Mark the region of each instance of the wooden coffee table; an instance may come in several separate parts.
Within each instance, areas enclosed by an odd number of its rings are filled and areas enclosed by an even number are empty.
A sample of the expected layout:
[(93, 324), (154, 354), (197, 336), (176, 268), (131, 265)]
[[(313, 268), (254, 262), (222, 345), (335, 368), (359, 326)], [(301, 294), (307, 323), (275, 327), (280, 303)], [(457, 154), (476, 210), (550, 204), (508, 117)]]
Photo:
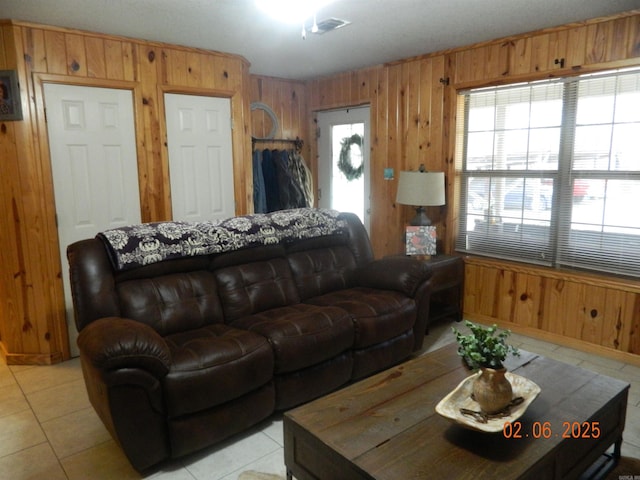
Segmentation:
[(519, 420), (500, 433), (484, 433), (465, 428), (437, 414), (434, 407), (469, 374), (456, 353), (456, 345), (449, 345), (371, 377), (284, 414), (284, 440), (287, 477), (299, 480), (404, 479), (546, 479), (577, 478), (614, 445), (614, 453), (607, 467), (615, 465), (619, 456), (624, 426), (629, 385), (622, 381), (527, 352), (507, 360), (509, 370), (533, 381), (541, 387), (541, 393)]

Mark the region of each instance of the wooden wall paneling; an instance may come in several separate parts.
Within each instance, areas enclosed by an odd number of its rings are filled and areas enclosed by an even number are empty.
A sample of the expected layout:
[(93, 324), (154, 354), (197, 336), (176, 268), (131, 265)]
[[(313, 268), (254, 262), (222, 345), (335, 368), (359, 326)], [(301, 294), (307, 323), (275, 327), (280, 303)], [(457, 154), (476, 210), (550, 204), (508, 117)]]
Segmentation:
[[(498, 43), (494, 43), (481, 48), (486, 49), (484, 57), (484, 65), (482, 69), (483, 75), (486, 78), (499, 78), (501, 74), (501, 68), (502, 64), (501, 62), (503, 47)], [(451, 81), (457, 83), (457, 78)]]
[[(138, 51), (133, 42), (124, 41), (121, 43), (122, 47), (122, 55), (123, 75), (122, 80), (129, 81), (140, 81), (138, 66), (143, 61), (138, 55)], [(116, 71), (114, 70), (114, 76)]]
[(636, 294), (619, 290), (606, 289), (605, 310), (603, 313), (603, 321), (601, 337), (598, 342), (605, 347), (617, 349), (624, 351), (629, 351), (629, 337), (633, 316), (633, 310)]
[[(390, 68), (382, 68), (377, 70), (372, 78), (375, 94), (372, 99), (372, 147), (371, 158), (372, 163), (371, 194), (371, 206), (372, 212), (370, 225), (372, 246), (376, 257), (404, 252), (403, 234), (401, 219), (402, 206), (395, 202), (399, 172), (402, 168), (397, 159), (388, 153), (392, 142), (389, 135), (390, 125), (396, 123), (391, 120), (392, 115), (392, 105), (395, 105), (395, 99), (392, 99), (393, 93), (391, 89)], [(394, 168), (394, 180), (384, 180), (383, 175), (384, 168)], [(373, 112), (377, 112), (374, 117)]]
[(68, 75), (65, 34), (59, 31), (52, 30), (44, 30), (44, 39), (46, 50), (47, 69), (45, 73), (59, 74)]
[(327, 94), (330, 90), (330, 84), (328, 79), (322, 78), (324, 79), (313, 80), (312, 83), (314, 86), (315, 95), (311, 104), (311, 108), (314, 110), (318, 110), (328, 108), (330, 107), (329, 101), (330, 99)]
[[(294, 133), (297, 129), (294, 125), (299, 125), (301, 120), (302, 120), (299, 115), (299, 109), (300, 107), (295, 89), (288, 85), (284, 82), (280, 82), (278, 90), (277, 111), (278, 118), (280, 119), (280, 134), (281, 138), (295, 138)], [(284, 150), (289, 148), (283, 147)]]
[(582, 26), (569, 29), (568, 36), (566, 56), (565, 67), (572, 69), (578, 68), (585, 64), (586, 56), (586, 48), (587, 28)]
[[(38, 255), (38, 246), (29, 243), (30, 215), (33, 211), (30, 207), (34, 199), (30, 191), (24, 192), (22, 182), (27, 181), (31, 183), (35, 180), (30, 168), (33, 164), (29, 159), (22, 156), (18, 150), (21, 137), (22, 122), (3, 122), (0, 131), (4, 140), (12, 142), (5, 151), (3, 170), (7, 169), (7, 179), (11, 182), (9, 186), (10, 197), (7, 210), (10, 214), (10, 230), (15, 243), (15, 263), (10, 271), (14, 277), (13, 292), (15, 296), (16, 317), (10, 319), (16, 322), (8, 325), (2, 339), (5, 349), (6, 360), (9, 365), (15, 362), (13, 352), (37, 352), (38, 344), (34, 330), (40, 325), (34, 324), (35, 314), (33, 291), (39, 287), (34, 276), (38, 274), (38, 265), (34, 271), (32, 263), (31, 248), (34, 247), (33, 254)], [(17, 51), (18, 47), (15, 40), (15, 27), (7, 26), (3, 31), (5, 65), (10, 69), (18, 69)], [(22, 91), (23, 85), (21, 81), (21, 95), (26, 94)], [(19, 71), (19, 81), (23, 80)], [(34, 188), (32, 184), (28, 188)]]
[[(13, 66), (8, 63), (7, 58), (7, 50), (11, 48), (9, 44), (6, 43), (11, 41), (12, 31), (8, 25), (4, 25), (0, 23), (0, 68), (4, 69), (8, 69)], [(9, 37), (5, 41), (5, 35)]]
[(51, 364), (69, 356), (62, 293), (60, 265), (57, 250), (57, 237), (54, 220), (55, 216), (52, 199), (52, 190), (47, 168), (42, 165), (38, 152), (38, 130), (34, 123), (30, 64), (27, 60), (32, 56), (23, 42), (24, 37), (22, 27), (13, 26), (6, 29), (5, 33), (11, 32), (10, 42), (5, 42), (4, 48), (8, 63), (18, 71), (23, 114), (23, 120), (11, 122), (14, 138), (13, 152), (5, 160), (15, 163), (16, 170), (10, 179), (11, 199), (7, 209), (13, 217), (17, 268), (13, 270), (15, 280), (18, 284), (15, 289), (19, 318), (13, 319), (18, 322), (10, 327), (14, 335), (3, 338), (8, 363), (31, 363)]
[(162, 74), (160, 78), (163, 84), (175, 86), (178, 85), (187, 86), (187, 67), (186, 52), (179, 50), (166, 47), (162, 47), (161, 52)]
[(253, 186), (252, 155), (250, 139), (250, 92), (248, 64), (237, 60), (229, 60), (228, 69), (223, 71), (222, 79), (228, 80), (227, 88), (231, 87), (234, 93), (231, 99), (231, 105), (233, 124), (232, 136), (233, 140), (234, 181), (236, 204), (236, 214), (247, 214), (253, 212)]
[[(478, 84), (482, 85), (494, 82), (502, 83), (505, 78), (514, 77), (528, 77), (537, 73), (554, 72), (561, 70), (569, 72), (573, 69), (619, 61), (624, 62), (630, 58), (640, 56), (639, 15), (634, 15), (578, 25), (567, 28), (560, 27), (518, 37), (512, 37), (465, 49), (459, 49), (454, 52), (456, 68), (453, 82), (458, 85)], [(555, 62), (564, 59), (563, 65)]]
[(228, 72), (225, 70), (226, 66), (223, 57), (216, 55), (211, 55), (208, 61), (211, 62), (213, 74), (210, 79), (211, 83), (211, 88), (216, 89), (227, 89), (228, 85), (225, 80), (228, 79)]
[(482, 283), (481, 278), (484, 270), (482, 266), (471, 264), (465, 266), (464, 297), (464, 314), (473, 316), (482, 314), (482, 308), (481, 310), (483, 295), (484, 297), (481, 287)]
[(472, 62), (470, 60), (473, 54), (482, 46), (477, 48), (457, 51), (451, 55), (455, 55), (455, 67), (453, 83), (456, 84), (463, 84), (472, 80), (471, 73), (471, 66)]
[(607, 289), (589, 285), (586, 289), (585, 305), (580, 335), (580, 339), (596, 344), (602, 344), (603, 328), (606, 317), (606, 306)]
[(142, 116), (143, 132), (137, 133), (137, 138), (142, 139), (142, 144), (137, 146), (143, 148), (138, 154), (139, 184), (140, 189), (141, 215), (143, 222), (170, 220), (172, 217), (168, 163), (163, 155), (166, 140), (163, 136), (160, 123), (164, 113), (161, 107), (158, 88), (160, 73), (162, 52), (158, 47), (138, 44), (134, 47), (138, 60), (141, 98), (136, 100), (136, 115)]
[(547, 70), (552, 71), (568, 67), (566, 58), (567, 54), (568, 34), (568, 30), (555, 31), (548, 34), (549, 40), (547, 62)]
[(499, 280), (500, 276), (498, 271), (488, 268), (482, 266), (480, 273), (481, 282), (480, 285), (480, 293), (478, 306), (481, 314), (490, 317), (495, 317), (496, 301), (496, 292), (499, 285)]
[(484, 68), (483, 62), (485, 55), (485, 47), (471, 48), (464, 56), (464, 63), (460, 65), (464, 65), (464, 76), (466, 80), (472, 82), (483, 78)]
[(87, 70), (87, 76), (91, 78), (98, 78), (102, 79), (107, 78), (106, 59), (104, 42), (104, 38), (87, 36), (84, 40), (85, 46)]
[(427, 171), (442, 171), (442, 162), (440, 158), (442, 143), (441, 123), (442, 119), (442, 103), (435, 92), (440, 79), (435, 79), (437, 85), (433, 85), (434, 77), (438, 76), (435, 71), (433, 59), (424, 59), (418, 62), (419, 70), (416, 74), (417, 80), (416, 91), (418, 107), (413, 122), (417, 125), (416, 134), (417, 156), (419, 160), (418, 166), (423, 162)]
[(542, 303), (542, 310), (543, 314), (541, 319), (540, 326), (542, 330), (561, 335), (564, 333), (564, 324), (567, 314), (566, 296), (563, 293), (566, 281), (562, 279), (543, 278), (545, 293)]
[(124, 45), (128, 44), (115, 40), (105, 39), (103, 43), (105, 62), (105, 78), (113, 80), (132, 80), (132, 78), (125, 78), (124, 65), (127, 59), (124, 53)]
[(186, 52), (186, 67), (187, 85), (191, 87), (196, 87), (205, 88), (202, 75), (202, 62), (207, 60), (208, 56), (204, 54), (195, 52)]
[(338, 94), (336, 85), (340, 76), (345, 75), (343, 74), (341, 75), (337, 75), (331, 78), (326, 79), (320, 84), (323, 86), (321, 94), (322, 105), (326, 108), (335, 108), (337, 103), (335, 99), (337, 94)]
[(66, 74), (71, 75), (76, 75), (82, 77), (87, 77), (87, 64), (84, 37), (77, 34), (64, 34), (67, 57), (66, 61), (67, 63), (67, 70)]
[[(511, 296), (514, 302), (513, 314), (511, 320), (514, 323), (523, 326), (537, 328), (542, 294), (541, 280), (540, 276), (523, 273), (517, 273), (515, 277), (515, 295)], [(499, 290), (495, 290), (498, 295), (505, 294)]]
[(625, 57), (627, 58), (640, 57), (640, 14), (635, 16), (631, 16), (627, 18), (627, 37), (625, 43), (627, 47)]
[[(21, 333), (22, 319), (25, 315), (24, 307), (25, 303), (24, 295), (26, 288), (24, 254), (20, 249), (22, 245), (22, 234), (20, 221), (23, 217), (18, 191), (20, 174), (17, 160), (18, 156), (16, 144), (15, 122), (0, 122), (0, 165), (3, 173), (0, 185), (0, 199), (4, 208), (4, 214), (0, 216), (0, 298), (7, 300), (0, 302), (0, 355), (6, 359), (8, 353), (21, 346)], [(9, 25), (0, 25), (0, 69), (15, 69), (15, 56), (10, 52), (14, 49), (13, 38), (13, 31)]]
[(331, 84), (328, 94), (328, 104), (335, 108), (339, 106), (351, 103), (351, 99), (349, 90), (345, 88), (344, 84), (345, 82), (345, 78), (349, 78), (350, 73), (342, 73), (335, 76), (329, 80), (330, 86)]
[(527, 74), (531, 72), (531, 37), (525, 37), (513, 40), (513, 47), (510, 49), (511, 59), (510, 63), (511, 67), (510, 73), (513, 75)]
[[(590, 346), (600, 353), (612, 355), (616, 352), (621, 354), (632, 353), (637, 355), (637, 331), (640, 315), (640, 288), (632, 282), (598, 282), (595, 276), (584, 283), (579, 274), (570, 275), (550, 269), (529, 266), (505, 265), (500, 262), (470, 258), (466, 258), (464, 302), (466, 317), (476, 321), (495, 322), (506, 328), (511, 328), (529, 334), (539, 332), (542, 338), (552, 341), (565, 340), (569, 346)], [(622, 360), (640, 363), (639, 358), (625, 356)], [(598, 350), (596, 346), (606, 348)]]
[(548, 316), (550, 322), (553, 322), (552, 331), (561, 335), (576, 339), (580, 338), (580, 332), (582, 328), (583, 321), (584, 301), (584, 285), (577, 282), (564, 280), (561, 284), (556, 285), (561, 288), (554, 293), (559, 294), (561, 307), (552, 316), (550, 311), (544, 311)]
[[(404, 162), (406, 170), (417, 170), (423, 162), (427, 168), (427, 162), (424, 153), (420, 151), (420, 139), (422, 135), (420, 120), (421, 113), (428, 117), (430, 113), (428, 106), (425, 112), (421, 112), (421, 108), (420, 73), (421, 61), (403, 62), (401, 69), (402, 79), (402, 83), (399, 94), (401, 108), (400, 134), (401, 141), (400, 143), (403, 149), (402, 155), (407, 159)], [(427, 90), (422, 96), (430, 97)]]
[[(518, 282), (519, 276), (514, 272), (509, 270), (501, 269), (495, 272), (496, 278), (495, 286), (494, 290), (495, 298), (492, 303), (492, 308), (490, 316), (503, 321), (503, 322), (516, 323), (516, 305), (518, 301)], [(486, 289), (481, 290), (489, 296), (493, 293)], [(487, 311), (483, 310), (484, 314), (488, 315)]]
[(421, 140), (421, 148), (427, 161), (427, 170), (444, 171), (448, 178), (447, 166), (444, 153), (448, 151), (444, 125), (445, 117), (444, 89), (447, 76), (444, 71), (444, 56), (437, 56), (429, 59), (428, 63), (423, 66), (420, 89), (422, 93), (422, 97), (427, 96), (427, 98), (421, 98), (422, 110), (428, 112), (428, 118), (421, 117), (421, 124), (424, 134)]
[(629, 347), (627, 351), (636, 355), (640, 355), (640, 295), (636, 295), (635, 298), (633, 313), (633, 316), (631, 320), (631, 326), (629, 330)]
[(446, 204), (443, 222), (446, 231), (438, 237), (442, 240), (441, 251), (447, 254), (453, 253), (460, 220), (460, 201), (457, 194), (461, 187), (460, 173), (462, 168), (463, 137), (457, 129), (458, 122), (463, 118), (464, 104), (460, 99), (453, 83), (453, 77), (455, 73), (455, 55), (441, 55), (440, 67), (446, 83), (441, 85), (442, 91), (442, 156), (446, 178)]
[(621, 18), (611, 21), (612, 25), (610, 53), (609, 60), (614, 61), (623, 60), (627, 58), (627, 39), (629, 24), (629, 18)]
[(358, 99), (359, 103), (373, 103), (376, 96), (377, 76), (380, 69), (376, 67), (363, 69), (357, 72), (358, 84)]
[[(251, 130), (252, 136), (259, 138), (265, 138), (271, 131), (273, 127), (272, 121), (266, 113), (261, 109), (256, 109), (251, 111), (250, 119), (251, 121)], [(259, 102), (268, 105), (270, 100), (266, 97), (267, 93), (262, 88), (265, 81), (261, 78), (252, 78), (251, 83), (251, 102)], [(260, 147), (261, 143), (257, 146)]]
[[(386, 155), (389, 161), (393, 163), (397, 177), (401, 171), (410, 169), (406, 158), (403, 154), (403, 137), (402, 126), (404, 106), (401, 98), (402, 80), (402, 65), (394, 65), (387, 68), (387, 105), (388, 113), (386, 129), (382, 134), (386, 136), (386, 151), (380, 152)], [(387, 248), (394, 249), (385, 254), (397, 254), (404, 251), (403, 237), (405, 220), (411, 213), (410, 207), (395, 203), (398, 182), (396, 179), (392, 190), (388, 192), (388, 198), (379, 200), (384, 204), (380, 214), (388, 209), (387, 203), (395, 205), (397, 215), (383, 215), (389, 223), (385, 227), (389, 233), (394, 232), (394, 236), (389, 240)], [(375, 212), (372, 221), (379, 213)]]
[(25, 46), (25, 51), (28, 56), (24, 59), (29, 64), (32, 71), (43, 72), (47, 72), (47, 62), (44, 32), (40, 29), (26, 27), (21, 29), (23, 33), (23, 42)]
[[(6, 351), (2, 341), (3, 337), (8, 336), (7, 328), (15, 323), (16, 311), (13, 300), (17, 297), (14, 290), (9, 291), (13, 285), (11, 281), (12, 273), (17, 270), (12, 264), (13, 255), (8, 252), (15, 252), (15, 244), (11, 244), (14, 238), (10, 212), (6, 208), (11, 202), (12, 195), (11, 190), (12, 185), (4, 180), (0, 185), (0, 205), (5, 206), (5, 215), (0, 215), (0, 298), (8, 300), (0, 303), (0, 356), (5, 357)], [(16, 156), (14, 140), (9, 138), (6, 126), (0, 123), (0, 166), (3, 170), (3, 178), (10, 177), (12, 173), (9, 168)], [(6, 49), (4, 37), (7, 27), (0, 23), (0, 69), (9, 69), (5, 53)], [(8, 150), (13, 147), (13, 151)]]
[(40, 205), (34, 206), (37, 210), (31, 213), (40, 221), (33, 224), (39, 228), (39, 248), (42, 256), (39, 260), (38, 267), (42, 289), (42, 296), (37, 292), (34, 300), (40, 309), (38, 313), (38, 331), (39, 345), (37, 350), (15, 350), (14, 363), (32, 363), (45, 364), (56, 363), (69, 357), (69, 340), (67, 330), (65, 302), (62, 284), (62, 264), (59, 257), (59, 251), (52, 175), (48, 152), (43, 154), (43, 146), (48, 145), (47, 138), (46, 123), (37, 121), (46, 117), (42, 97), (36, 89), (41, 87), (34, 85), (34, 76), (38, 68), (46, 69), (44, 38), (42, 30), (33, 31), (31, 27), (15, 27), (15, 37), (22, 51), (18, 51), (18, 58), (23, 58), (20, 82), (23, 101), (23, 126), (24, 137), (16, 142), (23, 146), (19, 158), (30, 158), (38, 180), (33, 182), (34, 196), (39, 197)]
[(335, 78), (333, 104), (337, 106), (338, 105), (343, 105), (346, 103), (353, 103), (353, 97), (351, 89), (352, 85), (352, 78), (355, 74), (352, 72), (347, 72), (339, 75)]
[(211, 89), (215, 89), (216, 78), (217, 74), (216, 69), (215, 55), (204, 55), (201, 60), (201, 86), (204, 88)]
[(531, 39), (531, 64), (529, 70), (536, 72), (544, 72), (551, 69), (549, 58), (551, 48), (550, 47), (550, 38), (551, 34), (546, 34), (534, 35)]
[[(449, 161), (452, 148), (449, 144), (449, 133), (450, 129), (449, 123), (451, 105), (448, 95), (455, 93), (447, 84), (450, 80), (448, 74), (445, 70), (445, 55), (430, 57), (430, 76), (422, 80), (421, 91), (429, 93), (429, 118), (428, 123), (425, 127), (425, 137), (422, 141), (427, 161), (427, 170), (445, 171), (445, 181), (449, 186), (445, 185), (445, 195), (452, 192), (450, 183), (454, 177), (454, 164)], [(430, 216), (437, 228), (439, 253), (450, 252), (442, 246), (447, 238), (447, 206), (442, 206), (431, 207)], [(446, 205), (450, 204), (450, 199), (446, 199)], [(445, 97), (445, 88), (448, 92)]]
[[(351, 72), (350, 77), (349, 75), (350, 84), (349, 88), (350, 92), (350, 96), (354, 101), (358, 103), (362, 103), (363, 96), (362, 93), (361, 77), (360, 72), (356, 71), (357, 72)], [(368, 97), (363, 98), (369, 98)]]
[(597, 64), (607, 62), (609, 58), (610, 49), (612, 44), (612, 27), (611, 22), (601, 22), (603, 23), (591, 24), (586, 27), (587, 32), (586, 41), (586, 50), (587, 54), (586, 61), (587, 64)]

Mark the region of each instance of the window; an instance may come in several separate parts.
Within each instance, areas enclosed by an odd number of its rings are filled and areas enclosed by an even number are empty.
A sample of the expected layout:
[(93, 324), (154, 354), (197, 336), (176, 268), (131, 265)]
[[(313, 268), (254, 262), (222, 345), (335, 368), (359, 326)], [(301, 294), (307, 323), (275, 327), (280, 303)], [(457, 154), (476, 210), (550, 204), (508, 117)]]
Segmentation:
[(462, 136), (461, 225), (456, 246), (459, 251), (552, 266), (578, 268), (640, 277), (640, 70), (636, 69), (461, 92), (465, 112), (458, 129)]

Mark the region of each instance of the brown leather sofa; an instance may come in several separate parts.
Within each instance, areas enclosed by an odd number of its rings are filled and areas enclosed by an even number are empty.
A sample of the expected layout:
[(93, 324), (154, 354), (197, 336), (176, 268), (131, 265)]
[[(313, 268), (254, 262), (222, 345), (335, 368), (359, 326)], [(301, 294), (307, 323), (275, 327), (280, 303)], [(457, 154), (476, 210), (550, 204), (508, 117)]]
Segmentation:
[(168, 458), (181, 456), (213, 444), (246, 429), (279, 410), (286, 410), (405, 360), (422, 346), (428, 315), (430, 270), (424, 263), (402, 256), (375, 260), (367, 233), (356, 215), (345, 213), (338, 215), (343, 228), (337, 233), (237, 249), (225, 252), (168, 259), (125, 270), (118, 270), (103, 240), (98, 237), (74, 243), (67, 248), (81, 362), (90, 401), (135, 468), (142, 471)]

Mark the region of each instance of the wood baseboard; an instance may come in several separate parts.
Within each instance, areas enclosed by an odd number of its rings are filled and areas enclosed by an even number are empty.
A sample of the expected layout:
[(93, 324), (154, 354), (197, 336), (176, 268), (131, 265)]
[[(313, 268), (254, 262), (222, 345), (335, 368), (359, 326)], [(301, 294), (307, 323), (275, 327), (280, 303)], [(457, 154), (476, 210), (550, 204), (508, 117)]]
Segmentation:
[(42, 354), (16, 354), (7, 352), (6, 347), (3, 342), (0, 342), (0, 356), (7, 365), (51, 365), (59, 363), (64, 360), (62, 353)]

